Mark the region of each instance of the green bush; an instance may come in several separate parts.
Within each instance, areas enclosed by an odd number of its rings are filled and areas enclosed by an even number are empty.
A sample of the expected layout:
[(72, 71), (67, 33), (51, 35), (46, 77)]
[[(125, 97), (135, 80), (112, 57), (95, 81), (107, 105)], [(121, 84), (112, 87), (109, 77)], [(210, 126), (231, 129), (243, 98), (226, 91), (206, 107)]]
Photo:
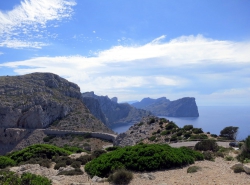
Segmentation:
[(39, 164), (41, 166), (49, 168), (51, 165), (51, 161), (49, 159), (39, 158), (33, 158), (29, 159), (29, 160), (24, 162), (20, 162), (19, 165), (28, 164)]
[(155, 123), (155, 119), (153, 118), (151, 118), (149, 124)]
[(178, 136), (182, 136), (183, 132), (181, 130), (177, 132), (176, 135)]
[(15, 165), (15, 161), (11, 159), (8, 157), (4, 156), (0, 156), (0, 169), (6, 168), (8, 166), (14, 166)]
[(209, 151), (204, 151), (203, 154), (205, 160), (214, 161), (214, 159), (213, 152)]
[(74, 161), (71, 165), (71, 167), (76, 168), (76, 169), (81, 167), (81, 162), (79, 161)]
[(116, 171), (111, 175), (109, 176), (108, 181), (115, 184), (124, 185), (128, 184), (133, 178), (133, 174), (131, 172), (124, 169), (120, 169)]
[(54, 167), (54, 169), (58, 170), (60, 167), (66, 167), (66, 162), (65, 161), (61, 161), (57, 163), (56, 164)]
[(181, 166), (189, 164), (193, 164), (196, 158), (203, 159), (203, 155), (196, 151), (186, 148), (173, 148), (168, 145), (150, 144), (143, 144), (141, 145), (129, 146), (122, 148), (116, 150), (102, 155), (99, 157), (89, 162), (85, 165), (85, 171), (92, 176), (96, 175), (102, 177), (107, 176), (111, 171), (122, 168), (125, 168), (129, 170), (142, 171), (149, 171)]
[(66, 146), (68, 145), (65, 146), (62, 148), (73, 153), (78, 153), (85, 152), (87, 151), (83, 149), (76, 146)]
[(113, 151), (121, 147), (117, 146), (112, 146), (114, 147), (109, 147), (105, 149), (108, 151)]
[(208, 136), (205, 134), (199, 134), (195, 135), (191, 135), (189, 139), (192, 140), (197, 140), (208, 139)]
[(57, 136), (54, 135), (50, 135), (43, 138), (44, 143), (45, 142), (48, 142)]
[(83, 172), (80, 168), (76, 168), (76, 169), (68, 171), (63, 171), (58, 173), (57, 175), (64, 175), (71, 176), (78, 175), (82, 175), (83, 173)]
[(92, 156), (96, 158), (105, 153), (107, 152), (105, 150), (97, 149), (99, 150), (95, 150), (92, 154)]
[(156, 139), (156, 136), (150, 136), (152, 137), (148, 138), (148, 140), (153, 141)]
[(234, 161), (234, 157), (232, 156), (227, 155), (225, 158), (226, 161)]
[(84, 165), (88, 162), (94, 159), (95, 158), (91, 155), (83, 155), (85, 156), (81, 156), (75, 160), (82, 162), (81, 163), (81, 165)]
[(50, 185), (52, 184), (51, 180), (50, 180), (47, 178), (42, 176), (29, 173), (24, 173), (23, 175), (22, 173), (21, 180), (21, 185)]
[(174, 128), (179, 128), (175, 123), (171, 121), (171, 122), (168, 123), (165, 127), (166, 130), (172, 130)]
[(202, 128), (193, 128), (192, 131), (194, 134), (198, 134), (203, 133), (203, 132)]
[(46, 144), (35, 144), (18, 151), (13, 152), (7, 155), (9, 157), (17, 163), (24, 162), (29, 160), (32, 158), (43, 158), (52, 159), (52, 157), (57, 155), (61, 156), (66, 156), (70, 154), (71, 154), (71, 152), (55, 146)]
[(187, 169), (187, 173), (194, 173), (202, 169), (200, 168), (202, 167), (195, 166), (191, 166)]
[(184, 135), (185, 138), (187, 138), (191, 137), (192, 132), (186, 132)]
[(5, 171), (0, 171), (0, 184), (3, 185), (52, 185), (52, 182), (48, 178), (37, 175), (36, 175), (29, 173), (23, 173), (21, 177), (17, 177), (19, 176), (13, 172)]
[(244, 172), (246, 171), (242, 168), (244, 167), (238, 167), (234, 168), (234, 173), (239, 173)]
[(211, 134), (211, 137), (217, 138), (218, 136), (215, 134)]
[(163, 131), (162, 130), (161, 135), (166, 135), (170, 133), (170, 131), (169, 133), (166, 129), (165, 131)]
[(246, 159), (250, 159), (250, 136), (248, 136), (245, 140), (244, 144), (241, 146), (241, 152), (237, 157), (237, 159), (241, 162), (242, 162)]
[(195, 145), (194, 149), (195, 147), (195, 150), (206, 151), (213, 151), (215, 152), (219, 150), (218, 144), (217, 144), (215, 140), (204, 140), (199, 142)]
[(189, 130), (193, 129), (193, 125), (185, 125), (183, 128), (183, 129), (188, 131)]

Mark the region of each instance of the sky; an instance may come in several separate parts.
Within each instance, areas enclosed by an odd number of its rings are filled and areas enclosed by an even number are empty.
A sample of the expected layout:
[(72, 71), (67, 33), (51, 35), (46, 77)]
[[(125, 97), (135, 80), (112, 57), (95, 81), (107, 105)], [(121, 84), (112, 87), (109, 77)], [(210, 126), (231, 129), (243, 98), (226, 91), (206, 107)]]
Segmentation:
[(11, 0), (9, 1), (0, 1), (0, 76), (8, 76), (22, 75), (35, 72), (51, 72), (79, 85), (81, 92), (93, 91), (98, 95), (107, 95), (111, 98), (117, 96), (119, 102), (138, 100), (148, 97), (153, 98), (166, 97), (172, 101), (184, 97), (195, 97), (198, 106), (250, 106), (250, 0), (181, 0), (177, 1), (169, 0), (44, 0)]

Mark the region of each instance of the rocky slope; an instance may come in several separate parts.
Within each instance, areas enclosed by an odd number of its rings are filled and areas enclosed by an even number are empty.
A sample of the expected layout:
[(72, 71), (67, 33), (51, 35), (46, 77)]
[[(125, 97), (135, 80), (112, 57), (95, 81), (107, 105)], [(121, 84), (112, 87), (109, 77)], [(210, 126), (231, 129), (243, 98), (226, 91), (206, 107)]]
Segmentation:
[(156, 99), (146, 98), (145, 98), (139, 102), (133, 103), (132, 106), (146, 110), (151, 112), (155, 115), (165, 116), (176, 117), (198, 117), (199, 115), (197, 106), (194, 98), (187, 97), (172, 101), (169, 100), (164, 97)]
[[(126, 103), (117, 103), (117, 98), (115, 97), (111, 99), (107, 96), (98, 96), (93, 93), (95, 92), (87, 92), (82, 94), (82, 97), (83, 101), (91, 112), (94, 115), (108, 126), (111, 126), (115, 124), (124, 123), (129, 123), (138, 121), (144, 116), (145, 116), (152, 114), (148, 111), (140, 109), (135, 109), (137, 108), (133, 107)], [(96, 101), (97, 100), (99, 104), (99, 107)]]
[[(21, 76), (4, 76), (0, 77), (0, 143), (7, 138), (9, 143), (16, 142), (27, 134), (25, 129), (34, 129), (52, 127), (57, 129), (78, 130), (84, 130), (106, 132), (112, 133), (112, 131), (90, 113), (86, 106), (82, 103), (80, 89), (77, 85), (66, 80), (52, 73), (34, 73)], [(7, 128), (21, 128), (25, 130), (15, 131), (17, 130), (5, 129)]]

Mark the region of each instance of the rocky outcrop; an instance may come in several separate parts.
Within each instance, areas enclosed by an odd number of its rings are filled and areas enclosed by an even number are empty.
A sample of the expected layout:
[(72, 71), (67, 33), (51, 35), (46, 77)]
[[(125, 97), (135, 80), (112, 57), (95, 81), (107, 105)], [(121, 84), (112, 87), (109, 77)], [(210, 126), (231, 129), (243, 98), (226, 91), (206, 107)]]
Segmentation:
[(156, 99), (146, 98), (145, 98), (140, 102), (139, 102), (132, 104), (132, 106), (146, 110), (150, 111), (151, 112), (155, 115), (163, 116), (176, 117), (198, 117), (199, 115), (197, 106), (194, 98), (187, 97), (172, 101), (169, 100), (164, 97)]
[[(143, 116), (146, 116), (152, 114), (148, 111), (147, 111), (133, 107), (126, 103), (117, 103), (117, 98), (115, 97), (110, 99), (108, 96), (98, 96), (93, 93), (95, 92), (87, 92), (82, 94), (82, 99), (83, 101), (91, 112), (94, 115), (104, 123), (109, 126), (111, 126), (115, 124), (124, 123), (130, 123), (139, 121)], [(99, 105), (96, 103), (96, 99), (98, 101)]]
[[(52, 127), (50, 128), (73, 130), (94, 131), (114, 133), (109, 129), (103, 123), (93, 116), (84, 104), (83, 105), (80, 89), (77, 85), (66, 80), (52, 73), (33, 73), (21, 76), (4, 76), (0, 77), (0, 143), (6, 143), (7, 140), (9, 144), (16, 142), (27, 135), (27, 131), (24, 129), (34, 129)], [(7, 128), (19, 128), (19, 130), (12, 130)]]

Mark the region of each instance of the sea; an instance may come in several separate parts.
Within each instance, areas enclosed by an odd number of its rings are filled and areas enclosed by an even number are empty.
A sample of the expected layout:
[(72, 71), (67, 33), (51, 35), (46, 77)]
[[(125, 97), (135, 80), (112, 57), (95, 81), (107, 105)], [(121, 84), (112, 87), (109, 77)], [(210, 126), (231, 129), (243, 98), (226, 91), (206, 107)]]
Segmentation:
[[(176, 123), (179, 127), (183, 127), (185, 125), (192, 125), (196, 128), (201, 128), (205, 132), (210, 132), (211, 134), (215, 134), (219, 135), (222, 129), (228, 126), (232, 126), (239, 127), (237, 136), (236, 140), (242, 140), (246, 138), (246, 137), (250, 135), (250, 106), (199, 106), (198, 109), (199, 113), (199, 117), (173, 117), (157, 116), (160, 117), (165, 118)], [(116, 125), (111, 128), (114, 132), (119, 133), (126, 132), (134, 123), (128, 123), (126, 124), (122, 124)]]

